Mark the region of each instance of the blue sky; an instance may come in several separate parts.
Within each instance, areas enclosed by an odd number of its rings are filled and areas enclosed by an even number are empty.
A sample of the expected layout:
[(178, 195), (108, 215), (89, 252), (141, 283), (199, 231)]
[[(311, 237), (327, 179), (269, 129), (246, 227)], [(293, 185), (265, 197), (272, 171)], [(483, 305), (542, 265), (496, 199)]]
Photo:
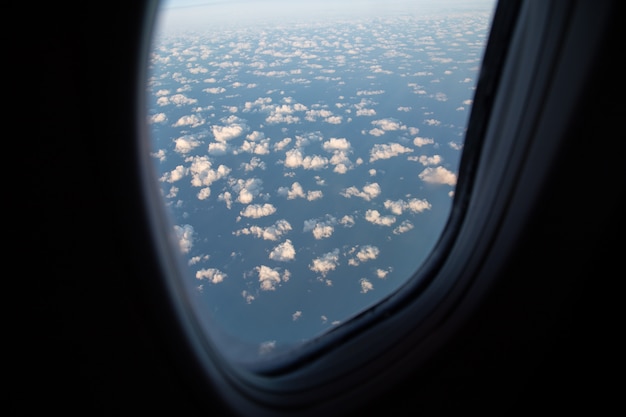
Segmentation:
[(349, 16), (365, 15), (378, 16), (401, 13), (416, 13), (422, 15), (426, 15), (438, 13), (455, 13), (463, 11), (490, 8), (493, 4), (493, 0), (333, 0), (319, 0), (315, 1), (293, 0), (169, 0), (162, 2), (161, 9), (167, 12), (167, 26), (171, 27), (196, 28), (203, 28), (207, 22), (220, 25), (247, 24), (261, 20), (283, 21), (287, 19), (302, 19), (309, 20), (314, 17)]

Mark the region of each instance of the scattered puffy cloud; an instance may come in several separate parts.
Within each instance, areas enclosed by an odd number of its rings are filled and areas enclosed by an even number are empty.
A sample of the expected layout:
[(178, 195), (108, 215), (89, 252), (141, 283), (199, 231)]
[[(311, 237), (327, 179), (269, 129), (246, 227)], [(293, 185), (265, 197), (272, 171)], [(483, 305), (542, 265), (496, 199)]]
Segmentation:
[(341, 174), (343, 174), (354, 167), (353, 162), (349, 159), (348, 154), (351, 150), (351, 144), (346, 138), (331, 138), (322, 144), (323, 149), (333, 153), (333, 155), (330, 160), (330, 164), (335, 165), (334, 172)]
[(359, 281), (361, 287), (361, 291), (360, 292), (364, 294), (374, 289), (373, 285), (369, 280), (365, 278), (361, 278)]
[(343, 190), (340, 194), (347, 198), (354, 196), (362, 198), (367, 201), (369, 201), (381, 194), (381, 189), (378, 183), (367, 183), (360, 191), (355, 185)]
[(280, 268), (273, 268), (263, 265), (258, 266), (253, 270), (257, 273), (261, 291), (274, 291), (281, 282), (289, 280), (289, 272), (285, 271), (281, 277)]
[(441, 166), (439, 166), (434, 168), (432, 167), (425, 168), (418, 176), (422, 181), (433, 184), (446, 184), (451, 186), (455, 186), (457, 181), (457, 177), (455, 173), (452, 172)]
[(301, 167), (307, 170), (317, 170), (325, 168), (328, 164), (328, 158), (321, 156), (317, 155), (309, 156), (304, 156), (302, 152), (298, 149), (293, 149), (286, 152), (285, 158), (284, 165), (289, 168), (296, 168)]
[(385, 93), (385, 91), (383, 90), (358, 90), (357, 92), (357, 96), (363, 96), (380, 95)]
[(451, 141), (448, 144), (452, 149), (457, 150), (462, 150), (463, 148), (463, 143), (459, 143)]
[(385, 226), (391, 226), (396, 220), (395, 216), (388, 215), (382, 216), (378, 210), (372, 209), (367, 210), (365, 215), (365, 219), (371, 223), (378, 225)]
[(189, 259), (188, 264), (189, 265), (194, 265), (202, 261), (205, 261), (211, 258), (210, 257), (209, 255), (200, 255), (198, 256), (194, 256)]
[(202, 188), (197, 194), (197, 198), (200, 200), (206, 200), (211, 195), (211, 191), (209, 187), (204, 187), (206, 188)]
[(169, 97), (161, 97), (158, 101), (158, 105), (163, 106), (170, 104), (180, 107), (186, 105), (191, 105), (196, 104), (199, 100), (192, 98), (190, 98), (182, 94), (178, 93), (173, 95)]
[(162, 182), (166, 182), (173, 183), (180, 180), (188, 173), (189, 169), (184, 167), (183, 165), (179, 165), (173, 170), (165, 173), (158, 179)]
[(219, 201), (223, 201), (226, 205), (228, 209), (231, 209), (232, 205), (232, 195), (230, 192), (226, 191), (225, 192), (218, 195), (218, 199)]
[(414, 198), (407, 201), (401, 199), (393, 201), (391, 200), (386, 200), (384, 203), (384, 207), (389, 210), (396, 215), (401, 215), (406, 209), (414, 213), (419, 213), (429, 209), (433, 206), (425, 199), (420, 199)]
[(223, 87), (209, 87), (211, 88), (206, 88), (201, 91), (211, 94), (220, 94), (225, 92), (227, 90)]
[(354, 226), (355, 222), (354, 217), (349, 215), (344, 215), (339, 221), (339, 223), (346, 227), (350, 227)]
[(191, 115), (188, 115), (180, 117), (173, 125), (173, 127), (184, 127), (186, 126), (194, 128), (204, 124), (205, 120), (195, 114)]
[(280, 141), (275, 143), (273, 148), (274, 148), (275, 151), (279, 151), (283, 150), (286, 146), (288, 146), (292, 139), (288, 137), (286, 137)]
[(230, 184), (232, 189), (237, 195), (236, 201), (243, 204), (249, 204), (253, 201), (255, 197), (259, 195), (263, 188), (262, 186), (263, 182), (260, 178), (250, 178), (246, 179), (240, 179), (232, 180)]
[(288, 239), (274, 248), (273, 248), (269, 255), (269, 258), (275, 261), (284, 262), (291, 261), (295, 259), (296, 252), (294, 247), (291, 241)]
[(245, 209), (240, 212), (240, 215), (244, 217), (257, 218), (268, 216), (276, 212), (276, 208), (272, 204), (266, 203), (262, 205), (260, 204), (252, 204), (245, 207)]
[(395, 229), (394, 227), (393, 233), (396, 234), (401, 234), (409, 231), (413, 229), (414, 227), (413, 223), (408, 220), (403, 220)]
[(228, 125), (211, 125), (211, 131), (216, 141), (221, 142), (226, 142), (230, 140), (240, 136), (246, 132), (248, 128), (245, 124), (241, 123), (235, 123)]
[(413, 152), (413, 149), (404, 146), (398, 143), (391, 143), (387, 144), (375, 144), (370, 151), (370, 162), (372, 162), (381, 159), (388, 159), (396, 156), (403, 153), (408, 153)]
[(307, 200), (312, 201), (323, 197), (322, 191), (320, 190), (309, 191), (305, 192), (299, 182), (295, 182), (289, 187), (278, 187), (277, 194), (281, 196), (287, 197), (288, 200), (299, 198), (306, 198)]
[(390, 272), (392, 272), (393, 268), (390, 267), (386, 269), (379, 269), (381, 268), (376, 269), (375, 274), (377, 278), (381, 279), (385, 279)]
[(208, 268), (206, 269), (201, 269), (196, 272), (196, 278), (200, 280), (204, 279), (207, 280), (211, 283), (216, 284), (222, 282), (226, 277), (227, 279), (227, 275), (218, 269), (212, 268)]
[(217, 169), (213, 169), (213, 165), (207, 156), (196, 156), (191, 159), (191, 164), (189, 168), (189, 171), (192, 177), (191, 184), (196, 187), (209, 186), (214, 182), (227, 176), (232, 170), (224, 165), (219, 165)]
[(245, 171), (252, 171), (257, 168), (263, 170), (267, 169), (266, 168), (266, 163), (263, 161), (258, 157), (252, 157), (250, 161), (251, 162), (245, 162), (241, 164), (241, 168)]
[(425, 145), (434, 144), (434, 139), (430, 138), (419, 137), (415, 137), (413, 141), (413, 144), (419, 147), (421, 147)]
[(149, 123), (157, 124), (158, 123), (159, 124), (167, 122), (168, 119), (166, 114), (164, 113), (158, 113), (149, 117)]
[(322, 144), (323, 149), (327, 151), (346, 151), (351, 149), (351, 145), (349, 141), (345, 138), (331, 138)]
[(249, 304), (253, 301), (255, 300), (255, 296), (248, 291), (247, 290), (243, 290), (241, 294), (247, 304)]
[(371, 123), (376, 126), (386, 131), (389, 131), (402, 130), (407, 128), (399, 121), (395, 119), (387, 118), (385, 119), (381, 119), (372, 121)]
[(326, 215), (324, 219), (310, 219), (304, 221), (303, 232), (307, 232), (311, 231), (314, 237), (318, 240), (330, 237), (334, 231), (334, 227), (337, 223), (337, 219), (330, 215)]
[(180, 226), (178, 225), (174, 225), (174, 230), (177, 237), (180, 251), (184, 254), (189, 253), (193, 246), (194, 234), (194, 227), (188, 224)]
[(249, 235), (266, 240), (276, 241), (293, 229), (288, 221), (284, 219), (281, 219), (276, 221), (273, 225), (266, 227), (252, 226), (234, 231), (233, 235), (237, 236), (244, 235)]
[(174, 140), (175, 146), (174, 150), (178, 153), (182, 154), (186, 154), (190, 152), (201, 144), (201, 141), (196, 137), (192, 135), (184, 135)]
[(324, 254), (321, 257), (313, 259), (311, 264), (309, 265), (309, 269), (314, 272), (320, 273), (324, 278), (331, 271), (335, 269), (339, 263), (339, 249), (337, 248), (332, 251)]
[(348, 260), (348, 264), (352, 266), (358, 266), (360, 263), (376, 259), (380, 253), (380, 251), (378, 247), (371, 245), (365, 245), (359, 248), (353, 248), (349, 253), (355, 253), (354, 257)]

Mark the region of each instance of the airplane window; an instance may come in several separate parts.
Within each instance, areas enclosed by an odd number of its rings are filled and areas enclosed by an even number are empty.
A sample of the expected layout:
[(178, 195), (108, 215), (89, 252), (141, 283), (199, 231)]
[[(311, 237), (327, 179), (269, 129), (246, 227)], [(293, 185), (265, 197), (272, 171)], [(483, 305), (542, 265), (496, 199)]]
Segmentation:
[(200, 2), (173, 0), (160, 3), (150, 51), (147, 98), (150, 132), (150, 158), (179, 259), (181, 296), (195, 315), (198, 325), (222, 354), (237, 363), (255, 363), (289, 353), (376, 305), (414, 278), (440, 238), (451, 211), (466, 128), (495, 1), (319, 1), (310, 3), (287, 1)]

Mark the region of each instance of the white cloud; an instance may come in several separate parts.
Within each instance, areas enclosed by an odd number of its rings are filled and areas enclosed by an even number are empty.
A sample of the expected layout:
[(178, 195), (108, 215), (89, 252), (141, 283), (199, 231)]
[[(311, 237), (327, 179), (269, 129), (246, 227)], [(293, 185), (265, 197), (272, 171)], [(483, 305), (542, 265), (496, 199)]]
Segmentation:
[(331, 116), (324, 119), (325, 122), (331, 124), (340, 124), (342, 121), (342, 116), (334, 115), (335, 116)]
[[(282, 281), (280, 271), (278, 268), (274, 269), (264, 265), (255, 267), (255, 271), (257, 272), (260, 285), (260, 289), (263, 291), (274, 291), (281, 282)], [(286, 272), (287, 279), (288, 281), (288, 272)]]
[(279, 239), (293, 229), (288, 221), (284, 219), (280, 219), (272, 225), (267, 227), (251, 226), (248, 228), (244, 228), (233, 232), (233, 234), (237, 236), (244, 235), (250, 235), (267, 240), (275, 241)]
[(210, 197), (211, 191), (209, 187), (204, 187), (206, 188), (202, 188), (197, 194), (197, 198), (200, 200), (204, 200)]
[(404, 146), (398, 143), (391, 143), (387, 144), (375, 144), (370, 151), (370, 162), (372, 162), (381, 159), (388, 159), (396, 156), (403, 153), (408, 153), (413, 152), (413, 149)]
[(351, 149), (351, 145), (349, 141), (345, 138), (331, 138), (322, 144), (323, 149), (327, 151), (333, 151), (337, 150), (344, 151)]
[(441, 122), (438, 120), (434, 119), (430, 118), (432, 119), (426, 119), (424, 120), (424, 124), (431, 126), (437, 126), (441, 125)]
[(204, 119), (200, 118), (199, 116), (194, 114), (195, 115), (189, 115), (180, 117), (173, 125), (173, 127), (182, 127), (184, 126), (197, 127), (203, 124), (204, 123)]
[(250, 178), (246, 179), (239, 179), (231, 181), (231, 186), (234, 192), (238, 193), (236, 201), (243, 204), (248, 204), (252, 202), (255, 197), (259, 195), (263, 188), (262, 186), (263, 182), (260, 178)]
[(208, 148), (208, 153), (215, 156), (220, 155), (225, 155), (228, 151), (230, 147), (229, 146), (226, 142), (210, 142)]
[(308, 201), (313, 201), (319, 199), (323, 197), (323, 192), (320, 190), (313, 190), (307, 192), (307, 197), (306, 197)]
[(361, 192), (357, 187), (353, 186), (343, 190), (340, 194), (341, 195), (347, 198), (354, 196), (363, 198), (364, 200), (369, 201), (378, 196), (382, 192), (378, 183), (367, 183), (363, 188)]
[(321, 190), (308, 191), (305, 193), (302, 187), (298, 182), (294, 182), (290, 187), (279, 187), (277, 191), (278, 195), (287, 197), (287, 199), (305, 198), (310, 201), (312, 201), (323, 197), (323, 194)]
[(395, 229), (394, 227), (393, 233), (396, 234), (401, 234), (409, 231), (413, 229), (414, 225), (408, 220), (403, 220)]
[(407, 127), (399, 121), (395, 119), (391, 118), (386, 118), (372, 121), (371, 124), (385, 131), (407, 130)]
[(294, 168), (301, 167), (307, 170), (311, 169), (316, 170), (322, 169), (326, 167), (328, 163), (328, 158), (317, 155), (311, 156), (303, 156), (302, 152), (298, 149), (293, 149), (286, 152), (286, 155), (284, 165), (289, 168)]
[(189, 170), (182, 165), (178, 165), (175, 169), (169, 172), (164, 173), (160, 179), (159, 180), (163, 182), (166, 182), (173, 183), (180, 180), (181, 179), (187, 174)]
[(286, 241), (280, 244), (273, 249), (269, 254), (269, 258), (275, 261), (285, 262), (290, 261), (295, 259), (296, 252), (294, 247), (291, 241), (288, 238)]
[(396, 215), (401, 215), (404, 210), (409, 210), (414, 213), (418, 213), (431, 208), (431, 204), (425, 199), (418, 199), (414, 198), (407, 201), (400, 199), (395, 201), (389, 200), (384, 201), (384, 207), (389, 210)]
[(224, 165), (220, 165), (217, 169), (213, 169), (212, 164), (207, 156), (196, 156), (192, 158), (192, 162), (189, 171), (192, 175), (191, 184), (196, 187), (209, 186), (214, 182), (227, 176), (232, 170)]
[(225, 92), (227, 90), (223, 87), (211, 87), (213, 88), (208, 88), (201, 90), (204, 92), (211, 94), (220, 94)]
[(258, 204), (253, 204), (248, 206), (243, 210), (239, 214), (244, 217), (258, 218), (271, 215), (276, 212), (276, 208), (271, 204), (267, 203), (262, 205)]
[(381, 136), (385, 134), (385, 131), (382, 129), (378, 128), (374, 128), (369, 131), (369, 134), (375, 136)]
[(178, 107), (185, 105), (190, 105), (195, 104), (199, 101), (197, 99), (189, 98), (186, 96), (182, 94), (174, 94), (168, 98), (168, 102), (177, 106)]
[(228, 209), (231, 209), (232, 205), (232, 196), (230, 192), (227, 191), (218, 195), (218, 200), (221, 201), (225, 202), (226, 205)]
[(325, 220), (317, 219), (310, 219), (304, 221), (303, 232), (312, 231), (313, 236), (318, 240), (330, 237), (334, 231), (334, 227), (337, 223), (337, 219), (330, 215), (326, 215)]
[(428, 183), (435, 184), (445, 184), (453, 186), (456, 185), (457, 177), (454, 173), (441, 166), (434, 168), (430, 167), (426, 168), (419, 174), (419, 178)]
[(250, 293), (246, 290), (243, 290), (242, 292), (242, 296), (246, 301), (247, 304), (250, 304), (255, 298), (255, 296)]
[(391, 266), (390, 268), (389, 268), (385, 270), (378, 268), (375, 272), (376, 276), (380, 279), (385, 279), (387, 276), (392, 270)]
[(219, 270), (214, 268), (210, 268), (206, 269), (202, 269), (196, 272), (196, 278), (200, 280), (205, 279), (214, 284), (221, 283), (226, 277), (227, 279), (227, 274), (226, 274)]
[(242, 135), (248, 129), (246, 125), (242, 124), (233, 124), (225, 126), (219, 125), (215, 125), (211, 126), (211, 130), (214, 136), (216, 141), (221, 142), (225, 142), (232, 139)]
[(186, 154), (193, 150), (193, 149), (197, 147), (202, 143), (197, 138), (191, 135), (185, 135), (174, 140), (175, 146), (174, 150), (178, 153), (182, 154)]
[(263, 161), (258, 157), (252, 157), (250, 161), (250, 162), (241, 164), (241, 168), (245, 171), (252, 171), (257, 168), (262, 170), (266, 170), (266, 165), (264, 161)]
[(430, 138), (419, 137), (415, 137), (413, 141), (413, 144), (419, 147), (421, 147), (425, 145), (432, 144), (434, 143), (434, 139)]
[(448, 144), (452, 149), (457, 150), (461, 150), (463, 148), (463, 144), (461, 143), (454, 142), (450, 141)]
[(309, 270), (320, 273), (324, 278), (328, 273), (336, 268), (339, 262), (339, 249), (334, 249), (333, 251), (326, 253), (320, 257), (313, 259), (312, 263), (309, 266)]
[(383, 94), (386, 92), (383, 90), (360, 90), (358, 91), (357, 92), (357, 96), (361, 96), (363, 95), (367, 96), (372, 95), (378, 95)]
[(180, 252), (184, 254), (189, 252), (193, 246), (193, 242), (194, 230), (193, 226), (189, 225), (190, 224), (186, 224), (181, 226), (177, 225), (174, 225), (174, 230), (176, 234), (178, 240)]
[(432, 209), (432, 205), (425, 199), (419, 199), (415, 198), (410, 200), (407, 203), (407, 207), (411, 212), (416, 213), (420, 213), (426, 210)]
[(361, 109), (357, 109), (356, 114), (356, 116), (374, 116), (377, 114), (375, 110), (376, 109), (367, 108), (363, 108)]
[(344, 215), (339, 221), (339, 223), (343, 225), (345, 227), (350, 227), (354, 226), (355, 222), (354, 217), (349, 215)]
[(365, 219), (370, 222), (377, 225), (387, 226), (391, 226), (396, 221), (396, 217), (391, 215), (381, 216), (379, 212), (373, 209), (366, 210)]
[(371, 245), (365, 245), (360, 248), (357, 252), (354, 258), (353, 258), (348, 261), (349, 265), (356, 266), (363, 262), (370, 260), (376, 259), (380, 252), (379, 248), (375, 246)]
[(168, 119), (165, 113), (158, 113), (151, 116), (150, 115), (149, 122), (152, 123), (165, 123)]
[(287, 137), (278, 142), (274, 144), (274, 150), (277, 151), (283, 150), (292, 140), (291, 138)]
[(361, 278), (359, 282), (361, 287), (361, 293), (366, 293), (370, 291), (374, 288), (372, 283), (367, 279), (365, 278)]

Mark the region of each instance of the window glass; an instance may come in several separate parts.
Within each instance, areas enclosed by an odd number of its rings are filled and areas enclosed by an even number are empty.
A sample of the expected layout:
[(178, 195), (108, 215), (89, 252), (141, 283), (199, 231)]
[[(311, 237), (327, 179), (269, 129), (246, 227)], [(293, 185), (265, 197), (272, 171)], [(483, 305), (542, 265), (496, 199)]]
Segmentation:
[(246, 362), (269, 358), (319, 336), (390, 295), (413, 277), (436, 243), (449, 217), (466, 127), (495, 1), (264, 1), (170, 1), (161, 3), (151, 49), (147, 90), (152, 162), (185, 267), (181, 275), (190, 305), (210, 339), (235, 361)]

